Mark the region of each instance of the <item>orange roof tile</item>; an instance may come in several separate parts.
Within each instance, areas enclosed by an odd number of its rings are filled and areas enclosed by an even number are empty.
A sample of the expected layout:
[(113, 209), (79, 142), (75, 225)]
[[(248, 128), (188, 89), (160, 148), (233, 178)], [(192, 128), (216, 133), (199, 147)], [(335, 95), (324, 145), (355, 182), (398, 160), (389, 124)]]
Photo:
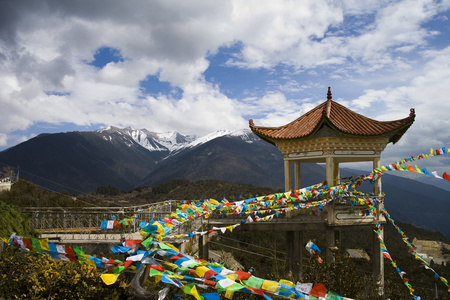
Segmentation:
[(253, 120), (249, 120), (250, 129), (257, 135), (263, 139), (273, 144), (276, 140), (297, 139), (302, 139), (310, 137), (320, 129), (325, 123), (334, 130), (347, 136), (365, 136), (369, 137), (373, 136), (388, 135), (390, 142), (396, 143), (413, 123), (415, 118), (415, 113), (413, 107), (410, 111), (409, 116), (403, 119), (391, 121), (379, 121), (371, 119), (359, 114), (332, 100), (330, 88), (329, 87), (326, 101), (311, 110), (292, 122), (288, 124), (278, 127), (271, 127), (255, 126)]

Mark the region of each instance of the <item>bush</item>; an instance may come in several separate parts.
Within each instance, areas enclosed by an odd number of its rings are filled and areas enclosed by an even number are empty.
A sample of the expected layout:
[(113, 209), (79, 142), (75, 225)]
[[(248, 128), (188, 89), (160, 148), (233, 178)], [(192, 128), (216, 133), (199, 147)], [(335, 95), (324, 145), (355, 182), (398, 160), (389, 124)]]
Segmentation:
[(130, 295), (128, 286), (125, 282), (125, 276), (120, 276), (117, 283), (107, 287), (100, 278), (95, 266), (74, 262), (56, 261), (46, 256), (42, 256), (36, 253), (21, 253), (17, 247), (8, 246), (3, 253), (0, 253), (0, 294), (5, 299), (106, 299), (126, 299)]
[(0, 200), (0, 237), (7, 238), (14, 232), (18, 235), (24, 236), (37, 236), (37, 234), (29, 225), (29, 218), (14, 207), (5, 203)]

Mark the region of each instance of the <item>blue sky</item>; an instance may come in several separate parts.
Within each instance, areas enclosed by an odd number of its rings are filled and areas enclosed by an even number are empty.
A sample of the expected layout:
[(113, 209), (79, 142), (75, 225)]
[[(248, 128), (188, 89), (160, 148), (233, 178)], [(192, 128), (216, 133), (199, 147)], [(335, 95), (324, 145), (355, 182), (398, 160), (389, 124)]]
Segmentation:
[(321, 1), (209, 1), (120, 1), (110, 0), (88, 1), (25, 0), (0, 2), (0, 150), (6, 149), (41, 133), (93, 130), (111, 125), (123, 127), (145, 128), (154, 132), (175, 131), (185, 134), (205, 135), (217, 130), (248, 128), (248, 120), (253, 118), (256, 125), (275, 126), (286, 124), (326, 100), (327, 87), (331, 86), (334, 100), (368, 117), (379, 120), (392, 120), (407, 117), (410, 108), (416, 108), (417, 120), (399, 143), (387, 147), (382, 159), (387, 162), (429, 151), (430, 147), (450, 146), (449, 120), (450, 104), (450, 1), (413, 0), (407, 1)]

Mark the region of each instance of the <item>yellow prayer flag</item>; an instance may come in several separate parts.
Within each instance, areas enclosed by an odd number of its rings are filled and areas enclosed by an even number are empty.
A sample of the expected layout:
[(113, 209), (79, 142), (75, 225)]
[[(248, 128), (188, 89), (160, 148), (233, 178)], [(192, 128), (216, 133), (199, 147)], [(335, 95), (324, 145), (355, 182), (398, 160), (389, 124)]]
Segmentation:
[(160, 282), (162, 277), (162, 273), (160, 273), (156, 275), (155, 278), (155, 283), (156, 283)]
[(190, 290), (191, 295), (195, 297), (195, 299), (200, 300), (201, 300), (204, 298), (200, 296), (197, 290), (195, 285), (194, 285), (191, 290), (191, 292)]
[(236, 280), (238, 275), (236, 274), (231, 274), (223, 276), (227, 278), (228, 278), (234, 281)]
[(286, 285), (290, 287), (294, 287), (297, 285), (292, 282), (284, 279), (283, 280), (282, 278), (279, 282)]
[(279, 285), (279, 284), (280, 283), (269, 280), (264, 280), (263, 284), (262, 285), (261, 289), (272, 292), (276, 292)]
[(173, 270), (177, 269), (178, 267), (178, 265), (171, 263), (167, 262), (163, 262), (164, 265), (172, 269)]
[(96, 267), (95, 261), (91, 259), (87, 258), (86, 261), (87, 264), (92, 266)]
[(217, 200), (213, 199), (209, 199), (209, 202), (212, 204), (216, 205), (220, 205), (220, 204)]
[(48, 242), (48, 238), (43, 238), (45, 239), (39, 239), (40, 247), (41, 245), (42, 250), (49, 251), (50, 251), (49, 245)]
[(234, 291), (232, 291), (229, 289), (228, 289), (225, 294), (225, 297), (228, 299), (232, 299), (234, 294)]
[(231, 232), (232, 232), (233, 228), (233, 226), (227, 226), (226, 228)]
[(121, 274), (115, 274), (105, 273), (100, 276), (103, 281), (106, 285), (110, 285), (115, 283), (116, 282), (118, 277)]
[(178, 249), (173, 245), (169, 243), (166, 243), (166, 245), (170, 247), (177, 252), (179, 252), (179, 249)]
[(415, 170), (419, 173), (423, 174), (423, 173), (416, 164), (415, 166)]
[(204, 266), (200, 266), (195, 269), (195, 273), (198, 275), (196, 276), (203, 277), (205, 273), (209, 271), (210, 269)]

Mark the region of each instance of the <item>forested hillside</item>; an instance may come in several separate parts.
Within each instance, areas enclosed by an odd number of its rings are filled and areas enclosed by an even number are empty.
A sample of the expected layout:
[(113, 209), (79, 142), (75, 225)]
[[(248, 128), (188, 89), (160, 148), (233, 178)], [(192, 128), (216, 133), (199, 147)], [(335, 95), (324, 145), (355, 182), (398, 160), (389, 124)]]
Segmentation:
[[(74, 197), (65, 192), (57, 193), (44, 190), (25, 180), (21, 180), (12, 186), (12, 191), (0, 193), (1, 216), (0, 223), (2, 227), (1, 236), (6, 237), (13, 232), (27, 236), (36, 235), (28, 225), (26, 217), (20, 214), (20, 206), (67, 206), (130, 205), (174, 199), (202, 199), (207, 198), (236, 200), (276, 192), (268, 188), (255, 187), (251, 185), (238, 184), (215, 180), (192, 182), (185, 180), (174, 180), (152, 187), (141, 187), (125, 192), (111, 186), (99, 186), (95, 192)], [(369, 230), (359, 230), (351, 229), (342, 231), (341, 243), (336, 250), (337, 260), (331, 264), (326, 263), (320, 264), (303, 248), (304, 262), (303, 266), (305, 282), (322, 282), (331, 290), (346, 296), (364, 299), (378, 299), (371, 279), (372, 263), (368, 260), (346, 258), (345, 249), (360, 249), (372, 257), (373, 233)], [(278, 280), (282, 278), (289, 279), (290, 275), (285, 273), (284, 261), (285, 257), (286, 236), (282, 233), (264, 233), (237, 230), (217, 235), (211, 241), (211, 249), (233, 253), (234, 257), (247, 269), (251, 267), (255, 269), (255, 275)], [(409, 252), (399, 233), (391, 224), (387, 223), (385, 227), (385, 242), (392, 257), (401, 270), (405, 271), (410, 282), (422, 299), (433, 299), (437, 287), (441, 299), (448, 299), (444, 284), (434, 277), (434, 273), (426, 269)], [(404, 299), (408, 297), (408, 292), (396, 270), (385, 259), (386, 295), (393, 299)], [(404, 223), (396, 222), (412, 242), (414, 238), (438, 241), (450, 244), (450, 240), (440, 233), (426, 230)], [(327, 239), (322, 231), (305, 232), (304, 243), (311, 239), (325, 252)], [(431, 267), (444, 278), (450, 278), (450, 265), (439, 265), (432, 263)], [(86, 282), (91, 280), (86, 270), (78, 270)], [(66, 267), (58, 263), (53, 266), (62, 272), (67, 272)], [(38, 261), (34, 259), (28, 263), (37, 263)], [(104, 288), (101, 293), (107, 293)], [(40, 265), (39, 270), (44, 271)]]

